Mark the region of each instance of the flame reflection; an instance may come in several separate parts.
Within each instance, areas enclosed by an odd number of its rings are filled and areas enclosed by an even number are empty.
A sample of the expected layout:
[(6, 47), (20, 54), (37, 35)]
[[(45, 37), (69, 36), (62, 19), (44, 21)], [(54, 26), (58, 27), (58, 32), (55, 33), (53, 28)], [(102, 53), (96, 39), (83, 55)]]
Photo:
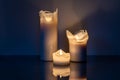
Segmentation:
[(41, 75), (44, 75), (39, 79), (42, 80), (87, 80), (86, 73), (86, 67), (87, 69), (86, 63), (73, 63), (73, 62), (69, 64), (71, 65), (67, 66), (61, 66), (53, 65), (53, 62), (42, 62), (41, 64), (42, 68), (41, 66), (41, 73), (40, 71)]

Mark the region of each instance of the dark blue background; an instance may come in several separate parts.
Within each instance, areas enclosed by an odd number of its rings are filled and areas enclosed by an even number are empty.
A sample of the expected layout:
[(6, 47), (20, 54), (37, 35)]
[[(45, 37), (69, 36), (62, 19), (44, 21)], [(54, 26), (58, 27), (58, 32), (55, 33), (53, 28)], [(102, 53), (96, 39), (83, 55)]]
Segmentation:
[[(90, 37), (88, 43), (88, 55), (119, 55), (120, 53), (119, 48), (120, 50), (120, 40), (119, 36), (120, 32), (120, 6), (120, 1), (118, 0), (70, 0), (65, 0), (67, 1), (61, 0), (0, 0), (0, 55), (39, 55), (40, 53), (40, 46), (39, 42), (40, 38), (39, 31), (40, 33), (39, 22), (39, 11), (43, 9), (44, 10), (54, 10), (57, 6), (59, 10), (59, 17), (65, 17), (60, 19), (59, 25), (61, 32), (66, 28), (63, 27), (67, 25), (65, 24), (71, 24), (69, 23), (73, 22), (78, 19), (82, 20), (87, 24), (86, 27), (88, 31)], [(72, 2), (72, 9), (74, 10), (68, 10), (71, 5)], [(60, 40), (59, 39), (59, 43), (65, 43), (64, 41)], [(73, 13), (75, 13), (74, 15), (78, 18), (74, 19)], [(62, 45), (59, 45), (60, 48), (62, 48)]]

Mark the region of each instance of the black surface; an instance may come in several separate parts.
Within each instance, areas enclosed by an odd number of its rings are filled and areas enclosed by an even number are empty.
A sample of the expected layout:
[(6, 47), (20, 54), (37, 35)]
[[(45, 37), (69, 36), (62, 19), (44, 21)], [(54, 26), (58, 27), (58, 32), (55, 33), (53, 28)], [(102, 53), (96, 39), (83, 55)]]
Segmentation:
[[(53, 66), (52, 62), (46, 62), (40, 61), (39, 56), (0, 56), (0, 80), (69, 80), (69, 77), (72, 75), (65, 77), (62, 78), (58, 77), (54, 77), (52, 73)], [(77, 68), (71, 68), (75, 71), (76, 71), (81, 74), (77, 77), (87, 77), (87, 80), (119, 80), (119, 69), (120, 65), (119, 64), (120, 60), (119, 56), (88, 56), (88, 58), (87, 63), (71, 63), (72, 65), (76, 67)], [(76, 80), (78, 79), (73, 79)], [(82, 70), (82, 74), (81, 72)]]

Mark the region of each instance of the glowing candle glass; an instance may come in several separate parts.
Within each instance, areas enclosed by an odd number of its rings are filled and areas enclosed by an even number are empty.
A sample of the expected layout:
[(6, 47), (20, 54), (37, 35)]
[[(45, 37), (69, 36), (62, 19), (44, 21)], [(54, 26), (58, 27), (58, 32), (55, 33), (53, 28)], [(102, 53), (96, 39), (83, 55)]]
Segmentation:
[(71, 57), (71, 61), (78, 62), (82, 61), (86, 61), (86, 55), (87, 55), (86, 51), (86, 47), (89, 36), (88, 35), (87, 30), (80, 30), (77, 34), (73, 35), (70, 31), (66, 30), (66, 34), (69, 42), (69, 49)]
[(53, 12), (47, 11), (43, 11), (42, 9), (39, 13), (40, 17), (40, 49), (41, 47), (40, 52), (41, 52), (40, 55), (40, 59), (47, 61), (52, 61), (52, 53), (56, 51), (57, 51), (57, 30), (58, 16), (58, 11), (56, 8), (56, 11), (52, 13)]
[(56, 51), (58, 52), (53, 53), (53, 63), (56, 65), (68, 65), (70, 61), (70, 54), (69, 53), (65, 53), (64, 51), (60, 49), (61, 50)]

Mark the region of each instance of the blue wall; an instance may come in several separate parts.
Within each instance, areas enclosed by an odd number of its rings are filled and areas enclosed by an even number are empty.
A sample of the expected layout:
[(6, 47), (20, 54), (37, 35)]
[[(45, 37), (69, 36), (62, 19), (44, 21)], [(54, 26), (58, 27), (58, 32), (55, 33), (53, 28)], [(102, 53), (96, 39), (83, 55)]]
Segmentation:
[[(88, 31), (90, 38), (88, 42), (88, 55), (119, 55), (120, 53), (120, 41), (119, 35), (120, 33), (119, 29), (120, 25), (120, 1), (118, 0), (110, 0), (112, 1), (106, 0), (65, 0), (17, 0), (0, 0), (0, 55), (39, 55), (40, 53), (40, 48), (39, 39), (40, 41), (39, 32), (40, 32), (39, 27), (39, 15), (38, 13), (41, 9), (46, 10), (55, 10), (55, 8), (59, 8), (59, 33), (61, 36), (60, 35), (59, 39), (59, 43), (65, 43), (66, 39), (64, 42), (63, 39), (60, 40), (60, 38), (65, 38), (65, 29), (74, 24), (80, 22), (84, 21), (86, 25), (86, 28)], [(62, 44), (64, 45), (59, 45), (59, 48), (63, 48), (64, 50), (63, 46), (67, 44)], [(62, 32), (63, 34), (60, 34)]]

